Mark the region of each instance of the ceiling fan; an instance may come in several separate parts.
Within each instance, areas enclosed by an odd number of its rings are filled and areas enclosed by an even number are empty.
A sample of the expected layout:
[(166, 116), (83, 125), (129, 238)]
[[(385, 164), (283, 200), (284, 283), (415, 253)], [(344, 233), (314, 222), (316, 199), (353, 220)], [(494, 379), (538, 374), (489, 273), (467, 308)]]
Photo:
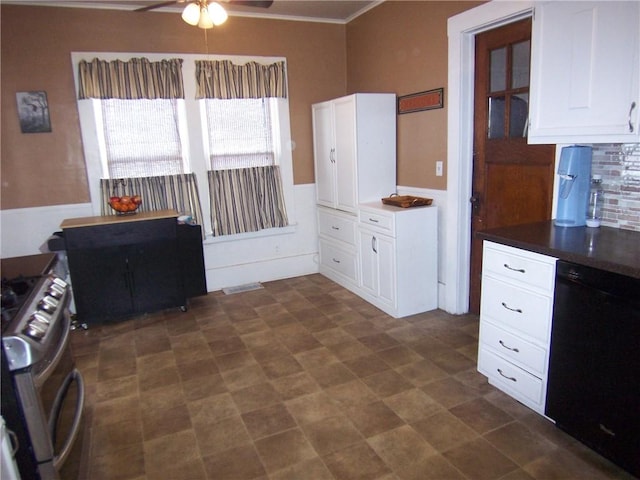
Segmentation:
[[(216, 1), (210, 0), (175, 0), (173, 1), (167, 1), (154, 4), (136, 9), (135, 11), (141, 12), (148, 11), (177, 4), (187, 3), (182, 15), (183, 20), (187, 23), (205, 29), (211, 28), (215, 25), (219, 25), (225, 22), (228, 16), (223, 6)], [(253, 7), (268, 8), (273, 2), (273, 0), (223, 0), (223, 3)]]

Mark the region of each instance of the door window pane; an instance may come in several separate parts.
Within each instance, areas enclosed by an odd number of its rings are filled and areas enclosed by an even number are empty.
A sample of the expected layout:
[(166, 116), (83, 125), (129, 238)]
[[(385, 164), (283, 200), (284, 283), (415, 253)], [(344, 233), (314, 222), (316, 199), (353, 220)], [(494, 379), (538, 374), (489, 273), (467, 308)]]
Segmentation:
[(503, 138), (504, 136), (505, 101), (504, 95), (499, 97), (489, 97), (489, 104), (488, 108), (489, 112), (488, 135), (489, 139)]
[(511, 81), (512, 83), (511, 88), (515, 89), (529, 86), (530, 54), (530, 40), (529, 40), (512, 45), (512, 77)]
[(506, 88), (507, 51), (505, 46), (499, 49), (492, 50), (490, 54), (490, 92), (504, 91)]
[(521, 94), (510, 96), (510, 114), (509, 137), (525, 137), (528, 117), (528, 93)]

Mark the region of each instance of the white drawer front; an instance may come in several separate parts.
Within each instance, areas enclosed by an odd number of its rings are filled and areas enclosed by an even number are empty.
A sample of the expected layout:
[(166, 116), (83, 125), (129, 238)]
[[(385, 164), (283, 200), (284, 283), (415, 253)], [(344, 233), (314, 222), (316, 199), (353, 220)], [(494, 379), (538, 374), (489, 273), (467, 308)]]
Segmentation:
[(355, 252), (351, 252), (321, 239), (319, 244), (320, 256), (320, 261), (322, 266), (330, 269), (346, 277), (354, 282), (357, 282), (357, 256)]
[(531, 292), (497, 280), (491, 277), (483, 276), (482, 282), (481, 305), (481, 318), (489, 318), (499, 325), (521, 332), (546, 344), (548, 342), (551, 316), (551, 298)]
[(490, 352), (486, 349), (481, 348), (479, 352), (478, 365), (478, 370), (490, 379), (492, 383), (499, 385), (512, 392), (517, 396), (523, 397), (533, 403), (538, 405), (542, 405), (544, 392), (542, 380), (528, 373), (504, 359)]
[(393, 215), (387, 215), (370, 211), (368, 210), (360, 209), (360, 221), (362, 224), (371, 225), (383, 230), (385, 230), (389, 232), (393, 232)]
[(530, 252), (524, 252), (521, 250), (501, 245), (484, 242), (483, 259), (483, 272), (493, 274), (523, 283), (530, 287), (538, 288), (550, 293), (553, 291), (555, 272), (555, 259)]
[(517, 363), (526, 370), (539, 376), (544, 376), (547, 368), (546, 350), (536, 346), (485, 321), (481, 323), (480, 332), (480, 339), (481, 345), (492, 349), (500, 355)]
[(319, 233), (326, 236), (346, 243), (350, 245), (356, 245), (356, 223), (355, 218), (347, 218), (330, 213), (321, 209), (318, 211), (319, 227)]

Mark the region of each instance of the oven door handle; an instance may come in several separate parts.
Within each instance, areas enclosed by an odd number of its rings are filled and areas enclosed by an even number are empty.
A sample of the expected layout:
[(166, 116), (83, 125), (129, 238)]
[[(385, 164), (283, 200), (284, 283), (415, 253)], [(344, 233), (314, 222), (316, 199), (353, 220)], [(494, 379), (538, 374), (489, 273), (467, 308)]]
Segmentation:
[(75, 367), (67, 376), (57, 394), (51, 409), (49, 417), (49, 432), (53, 443), (55, 443), (57, 420), (59, 416), (62, 405), (71, 385), (74, 380), (77, 384), (77, 394), (74, 418), (71, 429), (60, 451), (55, 454), (53, 461), (54, 466), (58, 471), (69, 454), (79, 431), (83, 413), (85, 393), (85, 387), (82, 375)]

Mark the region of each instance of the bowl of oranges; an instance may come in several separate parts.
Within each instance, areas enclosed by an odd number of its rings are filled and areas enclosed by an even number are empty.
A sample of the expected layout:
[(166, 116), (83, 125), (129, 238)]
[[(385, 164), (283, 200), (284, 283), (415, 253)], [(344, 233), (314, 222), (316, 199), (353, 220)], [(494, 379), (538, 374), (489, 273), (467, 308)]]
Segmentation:
[(116, 211), (116, 215), (129, 215), (134, 214), (143, 201), (139, 195), (125, 195), (123, 196), (114, 196), (110, 197), (109, 202), (109, 206)]

